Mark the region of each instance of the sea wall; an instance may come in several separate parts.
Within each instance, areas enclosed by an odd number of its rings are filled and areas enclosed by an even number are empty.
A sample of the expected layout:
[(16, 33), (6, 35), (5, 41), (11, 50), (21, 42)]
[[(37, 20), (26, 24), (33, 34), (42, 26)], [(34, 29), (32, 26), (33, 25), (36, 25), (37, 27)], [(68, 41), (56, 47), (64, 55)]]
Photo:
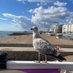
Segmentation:
[[(35, 51), (6, 51), (4, 52), (8, 53), (8, 60), (17, 60), (30, 61), (34, 61), (38, 60), (38, 53)], [(70, 60), (69, 56), (72, 56), (73, 57), (73, 53), (73, 52), (61, 52), (62, 56), (63, 56), (68, 60), (66, 61), (73, 61), (73, 58), (71, 60)], [(49, 55), (47, 59), (50, 61), (56, 60), (56, 59), (50, 56)], [(44, 56), (42, 54), (41, 56), (41, 60), (44, 60)], [(67, 57), (68, 55), (68, 59)]]

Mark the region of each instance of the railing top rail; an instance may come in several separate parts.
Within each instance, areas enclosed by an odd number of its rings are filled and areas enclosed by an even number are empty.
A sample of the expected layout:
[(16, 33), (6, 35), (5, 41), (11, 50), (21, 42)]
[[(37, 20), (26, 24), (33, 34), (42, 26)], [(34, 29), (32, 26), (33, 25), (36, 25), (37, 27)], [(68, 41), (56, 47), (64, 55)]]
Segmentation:
[(73, 68), (73, 62), (61, 62), (49, 61), (46, 63), (44, 63), (40, 62), (42, 63), (37, 63), (33, 61), (8, 61), (7, 64), (7, 68), (10, 69), (37, 69), (35, 68), (39, 69), (44, 68), (49, 69), (47, 68), (60, 69), (71, 70), (72, 72)]

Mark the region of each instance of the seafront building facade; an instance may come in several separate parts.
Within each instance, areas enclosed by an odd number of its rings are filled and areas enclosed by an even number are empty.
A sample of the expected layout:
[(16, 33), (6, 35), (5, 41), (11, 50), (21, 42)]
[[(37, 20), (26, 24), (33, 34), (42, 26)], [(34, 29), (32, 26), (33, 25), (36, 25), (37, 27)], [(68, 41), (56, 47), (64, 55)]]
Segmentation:
[(65, 24), (67, 25), (63, 24), (65, 25), (57, 25), (55, 28), (55, 33), (56, 37), (61, 38), (69, 39), (73, 40), (73, 24)]
[(73, 24), (68, 24), (66, 25), (62, 25), (62, 33), (73, 33)]
[(69, 39), (73, 39), (73, 24), (64, 24), (60, 25), (57, 25), (53, 28), (51, 28), (52, 33), (50, 34), (55, 34), (57, 38), (64, 38)]
[(54, 33), (73, 33), (73, 24), (64, 24), (62, 25), (57, 25), (53, 28), (49, 29)]

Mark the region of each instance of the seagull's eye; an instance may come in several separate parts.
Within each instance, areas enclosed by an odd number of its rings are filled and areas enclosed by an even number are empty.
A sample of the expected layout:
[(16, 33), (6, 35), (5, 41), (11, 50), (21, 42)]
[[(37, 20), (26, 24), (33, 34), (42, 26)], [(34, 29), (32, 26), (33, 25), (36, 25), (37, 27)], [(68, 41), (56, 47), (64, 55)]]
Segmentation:
[(38, 29), (36, 26), (35, 29)]

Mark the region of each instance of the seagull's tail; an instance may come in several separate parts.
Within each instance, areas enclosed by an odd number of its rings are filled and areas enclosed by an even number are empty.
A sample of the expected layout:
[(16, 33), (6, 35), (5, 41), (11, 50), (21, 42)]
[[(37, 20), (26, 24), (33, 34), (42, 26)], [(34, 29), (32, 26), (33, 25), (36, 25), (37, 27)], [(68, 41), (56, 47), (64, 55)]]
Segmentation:
[(52, 55), (60, 61), (66, 61), (66, 59), (59, 53), (57, 53)]
[(59, 52), (55, 51), (54, 50), (53, 54), (50, 55), (56, 58), (60, 61), (66, 61), (66, 60)]
[(55, 57), (59, 59), (59, 61), (66, 61), (66, 60), (60, 53), (59, 55), (55, 55)]

